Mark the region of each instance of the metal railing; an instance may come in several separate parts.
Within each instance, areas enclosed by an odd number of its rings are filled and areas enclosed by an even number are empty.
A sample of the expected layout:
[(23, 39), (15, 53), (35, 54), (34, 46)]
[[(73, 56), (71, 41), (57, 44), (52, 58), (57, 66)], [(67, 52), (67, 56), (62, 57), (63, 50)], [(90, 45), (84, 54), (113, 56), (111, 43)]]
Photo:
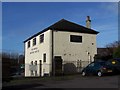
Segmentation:
[[(66, 74), (70, 74), (81, 73), (82, 69), (87, 66), (90, 62), (88, 61), (83, 61), (80, 60), (76, 61), (63, 61), (62, 64), (62, 68), (61, 69), (59, 68), (60, 69), (56, 68), (53, 70), (57, 71), (61, 71), (58, 73)], [(52, 70), (51, 71), (52, 67), (52, 64), (44, 63), (35, 65), (33, 64), (34, 65), (29, 64), (25, 64), (25, 67), (28, 73), (29, 70), (29, 74), (31, 71), (31, 76), (44, 76), (44, 74), (49, 74), (50, 76), (50, 74)]]

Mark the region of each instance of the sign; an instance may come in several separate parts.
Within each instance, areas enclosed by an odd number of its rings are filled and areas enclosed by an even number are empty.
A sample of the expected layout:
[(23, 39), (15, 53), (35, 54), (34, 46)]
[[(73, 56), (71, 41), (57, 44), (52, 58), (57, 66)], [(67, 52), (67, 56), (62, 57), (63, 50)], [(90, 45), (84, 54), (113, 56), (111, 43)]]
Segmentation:
[(39, 51), (37, 47), (36, 48), (32, 48), (30, 54), (38, 53)]

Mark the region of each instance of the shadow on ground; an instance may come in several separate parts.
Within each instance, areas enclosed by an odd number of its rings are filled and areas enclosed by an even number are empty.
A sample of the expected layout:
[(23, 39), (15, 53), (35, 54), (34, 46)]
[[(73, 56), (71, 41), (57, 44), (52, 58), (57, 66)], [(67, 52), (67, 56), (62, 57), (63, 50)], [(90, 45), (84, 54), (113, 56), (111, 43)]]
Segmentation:
[(19, 90), (28, 89), (28, 90), (33, 88), (34, 87), (41, 86), (45, 86), (42, 84), (38, 84), (36, 83), (32, 84), (34, 83), (30, 84), (22, 84), (24, 85), (20, 84), (22, 85), (9, 86), (2, 87), (2, 90)]

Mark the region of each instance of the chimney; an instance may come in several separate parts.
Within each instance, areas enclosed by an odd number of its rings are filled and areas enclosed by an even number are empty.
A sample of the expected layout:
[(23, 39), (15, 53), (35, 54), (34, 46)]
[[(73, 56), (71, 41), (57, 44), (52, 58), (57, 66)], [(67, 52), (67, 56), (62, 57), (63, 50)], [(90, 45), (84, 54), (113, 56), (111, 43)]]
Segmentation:
[(86, 22), (86, 26), (87, 28), (91, 28), (91, 23), (90, 16), (87, 16)]

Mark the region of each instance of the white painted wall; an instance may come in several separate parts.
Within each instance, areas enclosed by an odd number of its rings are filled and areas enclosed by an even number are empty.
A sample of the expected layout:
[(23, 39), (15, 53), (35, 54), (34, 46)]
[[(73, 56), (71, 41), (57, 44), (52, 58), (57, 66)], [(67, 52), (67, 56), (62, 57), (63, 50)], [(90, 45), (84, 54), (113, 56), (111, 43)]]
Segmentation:
[[(94, 58), (94, 55), (97, 54), (96, 41), (96, 35), (94, 34), (90, 34), (80, 33), (72, 32), (58, 31), (54, 31), (54, 56), (62, 56), (62, 59), (65, 61), (76, 61), (78, 60), (87, 61), (89, 60), (89, 56), (87, 52), (90, 52), (90, 55), (92, 59), (93, 62)], [(70, 42), (70, 35), (78, 35), (82, 36), (82, 43), (78, 43)], [(91, 44), (94, 43), (94, 45)]]
[[(42, 77), (44, 73), (49, 73), (51, 69), (51, 65), (50, 67), (51, 61), (50, 62), (51, 58), (51, 37), (50, 39), (51, 35), (51, 30), (49, 30), (41, 34), (44, 34), (44, 42), (42, 43), (40, 43), (39, 38), (40, 35), (36, 36), (36, 45), (34, 46), (32, 46), (33, 42), (32, 41), (33, 39), (30, 40), (31, 44), (29, 45), (31, 45), (29, 49), (27, 46), (27, 41), (25, 44), (25, 76), (31, 76), (30, 69), (29, 71), (29, 66), (31, 63), (32, 60), (33, 62), (37, 61), (38, 67), (38, 72), (37, 70), (38, 77), (40, 75), (39, 73), (40, 71), (39, 70), (40, 66), (39, 68), (40, 61), (38, 60), (42, 60)], [(46, 62), (43, 62), (43, 54), (46, 53)], [(34, 53), (30, 54), (32, 52), (34, 52)], [(37, 52), (35, 53), (35, 52), (36, 50)], [(33, 50), (34, 48), (35, 50)], [(36, 48), (38, 49), (35, 49)]]
[[(76, 60), (88, 61), (89, 59), (88, 52), (90, 52), (90, 56), (92, 57), (92, 61), (95, 54), (97, 54), (96, 41), (96, 35), (94, 34), (77, 33), (75, 32), (58, 31), (57, 31), (53, 31), (54, 36), (54, 46), (53, 44), (54, 48), (54, 56), (62, 56), (62, 59), (65, 61), (78, 61)], [(52, 65), (51, 67), (52, 63), (52, 32), (51, 30), (47, 30), (49, 31), (44, 32), (44, 42), (42, 43), (39, 42), (39, 36), (41, 35), (36, 36), (37, 44), (34, 46), (32, 46), (33, 43), (32, 42), (33, 39), (29, 40), (31, 41), (31, 46), (30, 48), (27, 48), (27, 44), (28, 42), (25, 43), (25, 76), (28, 77), (26, 76), (31, 76), (31, 75), (30, 71), (29, 66), (31, 63), (32, 60), (33, 62), (37, 61), (37, 75), (40, 76), (39, 64), (39, 60), (42, 60), (42, 73), (41, 77), (42, 75), (43, 77), (44, 73), (49, 73), (49, 75), (52, 69)], [(78, 43), (70, 42), (70, 35), (78, 35), (82, 36), (82, 43)], [(45, 64), (43, 61), (43, 54), (46, 53), (46, 58), (47, 62)], [(34, 52), (37, 51), (36, 53), (31, 54), (29, 53)], [(94, 45), (91, 44), (94, 43)], [(36, 50), (33, 50), (34, 49)]]

